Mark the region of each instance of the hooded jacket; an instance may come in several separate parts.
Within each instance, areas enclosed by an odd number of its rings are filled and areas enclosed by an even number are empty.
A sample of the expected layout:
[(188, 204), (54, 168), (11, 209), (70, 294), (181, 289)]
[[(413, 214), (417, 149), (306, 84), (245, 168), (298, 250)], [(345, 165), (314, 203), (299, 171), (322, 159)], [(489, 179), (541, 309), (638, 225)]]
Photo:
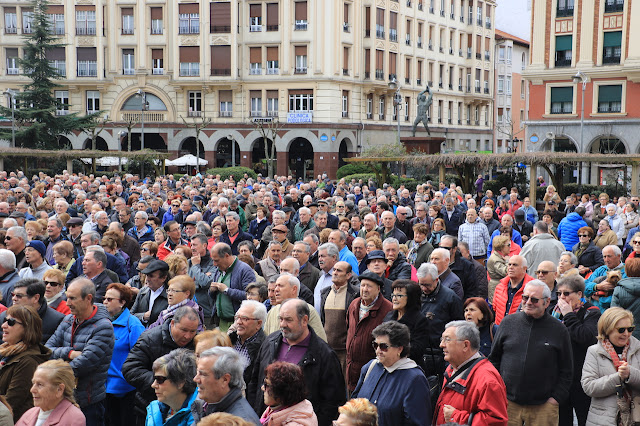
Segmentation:
[(577, 213), (573, 212), (559, 222), (557, 233), (558, 237), (567, 251), (571, 251), (575, 244), (579, 243), (578, 230), (582, 227), (588, 226), (581, 216)]
[[(115, 338), (111, 321), (104, 305), (93, 305), (94, 310), (93, 315), (74, 328), (76, 317), (71, 314), (67, 315), (60, 324), (54, 334), (45, 345), (53, 350), (51, 359), (61, 359), (69, 362), (74, 372), (77, 382), (75, 393), (76, 399), (80, 407), (85, 407), (91, 404), (99, 402), (106, 398), (106, 382), (108, 374), (108, 366), (111, 361)], [(72, 360), (68, 359), (71, 351), (82, 351), (81, 355)]]
[[(616, 306), (621, 307), (632, 312), (636, 324), (640, 324), (640, 278), (631, 277), (620, 280), (613, 292), (611, 303), (612, 307)], [(638, 329), (633, 331), (633, 336), (636, 338), (640, 338), (640, 329)]]

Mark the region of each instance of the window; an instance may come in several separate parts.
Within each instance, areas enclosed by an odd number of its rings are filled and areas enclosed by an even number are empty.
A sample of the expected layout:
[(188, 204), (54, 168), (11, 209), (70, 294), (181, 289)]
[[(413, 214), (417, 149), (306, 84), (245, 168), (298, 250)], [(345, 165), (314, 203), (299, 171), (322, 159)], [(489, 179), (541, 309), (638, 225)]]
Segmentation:
[(46, 53), (46, 57), (49, 62), (49, 65), (57, 71), (60, 76), (65, 77), (66, 75), (65, 49), (64, 47), (63, 47), (54, 47), (56, 48), (49, 49)]
[(378, 110), (379, 120), (384, 120), (385, 118), (385, 116), (386, 104), (384, 95), (379, 97), (379, 101)]
[(249, 47), (250, 59), (250, 64), (249, 75), (262, 75), (262, 47)]
[(345, 2), (343, 10), (343, 31), (348, 33), (350, 30), (349, 9), (349, 4)]
[(526, 68), (526, 55), (523, 51), (522, 55), (521, 64), (521, 69), (523, 72)]
[(572, 60), (572, 35), (568, 35), (564, 36), (556, 36), (556, 44), (555, 67), (570, 67)]
[(599, 85), (598, 102), (598, 113), (620, 113), (622, 110), (622, 85)]
[(573, 87), (551, 87), (551, 114), (571, 114), (573, 105)]
[(296, 1), (295, 4), (295, 30), (300, 31), (306, 31), (308, 27), (307, 14), (307, 1)]
[(123, 75), (133, 75), (135, 72), (134, 53), (134, 49), (123, 49)]
[(78, 77), (93, 77), (97, 76), (97, 63), (96, 59), (97, 57), (96, 48), (88, 47), (79, 47), (76, 54), (77, 58), (77, 73)]
[(4, 7), (5, 27), (5, 34), (17, 34), (17, 16), (15, 7)]
[(371, 27), (371, 8), (369, 7), (365, 7), (365, 38), (370, 37)]
[(309, 112), (313, 111), (313, 90), (291, 91), (290, 89), (289, 96), (289, 112), (293, 113), (298, 112)]
[(506, 50), (504, 46), (500, 46), (498, 52), (498, 58), (500, 62), (504, 62), (505, 60), (505, 50)]
[(559, 17), (564, 17), (573, 16), (574, 12), (574, 0), (558, 0), (558, 4), (556, 12), (556, 16)]
[(295, 49), (295, 74), (307, 74), (307, 46), (295, 46), (294, 51)]
[(624, 0), (606, 0), (605, 7), (605, 13), (616, 12), (618, 12), (623, 11), (624, 7)]
[(378, 80), (382, 80), (384, 79), (383, 58), (384, 51), (380, 50), (376, 50), (376, 61), (375, 78)]
[(161, 7), (151, 7), (151, 35), (159, 35), (163, 34), (163, 13)]
[(79, 6), (76, 10), (76, 35), (96, 35), (96, 17), (95, 10), (78, 10)]
[(377, 8), (376, 11), (376, 37), (380, 39), (384, 39), (385, 37), (384, 22), (384, 15), (385, 11), (381, 8)]
[(134, 23), (133, 8), (121, 8), (122, 18), (122, 35), (130, 35), (134, 33)]
[(180, 46), (179, 54), (180, 58), (179, 69), (180, 76), (199, 76), (200, 58), (200, 52), (198, 46)]
[(621, 49), (622, 31), (617, 31), (615, 32), (608, 32), (604, 33), (603, 48), (603, 64), (619, 64), (621, 57)]
[(65, 31), (64, 24), (64, 15), (63, 10), (60, 10), (60, 13), (52, 13), (52, 6), (48, 6), (48, 12), (47, 18), (51, 26), (51, 30), (53, 34), (58, 35), (64, 35)]
[(86, 106), (87, 114), (91, 114), (100, 111), (100, 91), (86, 91), (86, 100), (87, 98)]
[(348, 76), (349, 74), (349, 48), (347, 47), (343, 47), (343, 75)]
[(526, 86), (524, 82), (524, 81), (521, 82), (520, 91), (521, 99), (525, 99), (526, 91)]
[(250, 14), (250, 32), (262, 32), (262, 4), (249, 4)]
[(279, 101), (278, 90), (267, 90), (267, 116), (272, 117), (277, 117), (279, 109)]
[(405, 121), (410, 121), (410, 112), (409, 114), (410, 108), (410, 97), (405, 97), (404, 106), (405, 117)]
[(398, 38), (397, 21), (397, 13), (393, 12), (390, 12), (390, 25), (389, 36), (389, 40), (393, 42), (397, 42)]
[(163, 56), (163, 49), (152, 49), (152, 75), (164, 75)]
[(199, 14), (199, 4), (179, 4), (179, 34), (199, 34), (199, 27), (200, 23)]
[(510, 76), (506, 76), (506, 94), (511, 95), (512, 93), (512, 77)]
[(202, 92), (198, 91), (188, 91), (188, 97), (189, 107), (188, 116), (193, 117), (197, 117), (201, 116), (202, 112)]
[(366, 109), (366, 113), (367, 119), (372, 119), (373, 117), (373, 95), (371, 94), (370, 93), (367, 97)]
[(231, 76), (231, 45), (215, 45), (211, 47), (211, 76)]
[(482, 3), (478, 3), (477, 10), (477, 24), (481, 26), (483, 24), (482, 19), (483, 14), (482, 13), (483, 6)]
[(231, 29), (231, 6), (229, 2), (212, 2), (210, 8), (210, 33), (230, 33)]
[(19, 75), (18, 56), (18, 48), (7, 48), (5, 51), (6, 55), (7, 67), (7, 75)]
[(32, 33), (33, 15), (33, 11), (29, 10), (22, 9), (22, 18), (23, 26), (22, 31), (24, 34), (28, 34)]
[(274, 75), (279, 74), (279, 56), (278, 47), (277, 46), (273, 47), (267, 47), (267, 75)]
[(220, 117), (232, 117), (232, 110), (233, 112), (232, 103), (232, 90), (219, 90), (220, 113)]
[(506, 53), (506, 61), (507, 63), (511, 63), (512, 61), (512, 53), (513, 49), (512, 46), (507, 46)]
[(348, 108), (349, 100), (348, 91), (343, 91), (342, 94), (342, 118), (347, 118), (348, 116)]
[(57, 103), (56, 108), (56, 115), (60, 116), (69, 114), (69, 91), (54, 91)]
[(265, 6), (267, 6), (267, 26), (266, 31), (279, 31), (279, 14), (278, 10), (279, 8), (279, 3), (269, 3)]

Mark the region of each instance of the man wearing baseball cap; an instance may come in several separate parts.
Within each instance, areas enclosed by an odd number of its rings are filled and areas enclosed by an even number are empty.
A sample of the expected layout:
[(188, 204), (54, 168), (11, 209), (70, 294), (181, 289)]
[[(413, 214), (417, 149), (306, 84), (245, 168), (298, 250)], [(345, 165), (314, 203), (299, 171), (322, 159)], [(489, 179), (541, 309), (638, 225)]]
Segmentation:
[(34, 240), (27, 243), (25, 247), (25, 258), (29, 266), (22, 268), (19, 272), (20, 279), (29, 278), (35, 278), (39, 280), (42, 280), (45, 271), (51, 269), (44, 259), (46, 251), (44, 243), (38, 240)]

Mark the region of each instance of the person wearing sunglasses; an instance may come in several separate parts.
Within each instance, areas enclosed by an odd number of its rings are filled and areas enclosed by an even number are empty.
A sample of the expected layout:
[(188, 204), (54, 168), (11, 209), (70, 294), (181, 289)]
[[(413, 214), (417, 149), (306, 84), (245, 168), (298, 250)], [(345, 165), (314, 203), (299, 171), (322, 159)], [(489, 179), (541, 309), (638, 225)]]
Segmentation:
[(185, 426), (193, 424), (194, 420), (191, 411), (191, 406), (198, 396), (197, 384), (193, 380), (197, 372), (195, 355), (191, 350), (181, 348), (172, 351), (156, 360), (153, 364), (153, 387), (157, 400), (150, 403), (147, 409), (146, 426), (159, 426), (166, 425)]
[(598, 425), (613, 425), (623, 403), (629, 410), (632, 401), (640, 391), (640, 341), (631, 335), (635, 329), (633, 313), (618, 307), (611, 307), (604, 312), (597, 323), (598, 342), (588, 348), (582, 371), (581, 384), (586, 394), (592, 398), (587, 419), (587, 424)]
[(532, 280), (525, 284), (522, 294), (521, 312), (512, 313), (503, 319), (493, 341), (492, 349), (489, 359), (500, 373), (506, 385), (508, 403), (507, 410), (510, 425), (547, 425), (558, 424), (559, 412), (559, 405), (568, 399), (573, 376), (573, 362), (571, 352), (571, 341), (567, 327), (546, 312), (550, 302), (551, 292), (547, 284), (539, 280)]
[(407, 326), (396, 321), (389, 321), (383, 323), (375, 328), (372, 333), (373, 340), (372, 346), (375, 352), (375, 358), (363, 366), (355, 389), (350, 398), (366, 398), (377, 406), (378, 413), (378, 424), (382, 426), (404, 424), (426, 425), (431, 423), (432, 417), (432, 407), (428, 382), (421, 368), (409, 357), (410, 351), (410, 332)]
[[(604, 265), (604, 261), (602, 257), (602, 249), (594, 244), (592, 240), (595, 234), (593, 228), (589, 226), (586, 226), (578, 229), (577, 235), (578, 233), (579, 242), (573, 246), (572, 251), (578, 258), (578, 269), (580, 274), (584, 277), (594, 271), (601, 266)], [(640, 250), (640, 244), (637, 245), (639, 252)], [(638, 236), (638, 241), (640, 241), (640, 233)]]
[(566, 326), (571, 338), (574, 370), (569, 399), (560, 404), (560, 425), (573, 425), (573, 410), (575, 410), (579, 425), (585, 425), (590, 402), (590, 398), (584, 393), (580, 383), (580, 379), (587, 348), (596, 343), (597, 325), (600, 315), (599, 309), (584, 299), (584, 279), (578, 275), (574, 274), (559, 280), (556, 290), (557, 298), (557, 304), (551, 314)]

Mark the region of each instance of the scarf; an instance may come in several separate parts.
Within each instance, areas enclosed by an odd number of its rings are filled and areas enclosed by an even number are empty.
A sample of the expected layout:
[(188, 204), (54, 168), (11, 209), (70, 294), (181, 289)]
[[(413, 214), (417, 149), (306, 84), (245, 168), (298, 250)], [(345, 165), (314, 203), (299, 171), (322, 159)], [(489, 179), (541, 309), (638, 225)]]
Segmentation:
[(0, 345), (0, 356), (2, 357), (0, 360), (0, 370), (5, 366), (12, 356), (23, 352), (27, 349), (27, 345), (22, 341), (15, 344), (10, 344), (6, 342)]
[[(615, 368), (617, 371), (622, 362), (627, 362), (627, 355), (630, 345), (630, 339), (625, 345), (621, 355), (621, 360), (614, 347), (611, 343), (607, 337), (602, 341), (602, 345), (609, 354), (613, 362)], [(632, 396), (630, 388), (622, 382), (623, 390), (619, 396), (624, 397), (627, 401), (631, 401)]]
[[(556, 304), (552, 312), (552, 316), (557, 319), (559, 319), (563, 315)], [(573, 309), (573, 313), (577, 313), (583, 306), (586, 301), (586, 299), (585, 298), (581, 298), (579, 305), (575, 308)]]
[(575, 254), (578, 259), (584, 252), (588, 247), (591, 244), (589, 243), (580, 243), (577, 248)]
[(62, 292), (58, 292), (57, 294), (50, 298), (45, 297), (47, 304), (50, 306), (62, 297), (63, 293)]
[(412, 242), (412, 246), (409, 251), (407, 255), (407, 262), (411, 264), (412, 265), (414, 265), (417, 257), (417, 253), (420, 247), (426, 243), (427, 242), (426, 238), (424, 239), (422, 243), (417, 243), (414, 241)]

